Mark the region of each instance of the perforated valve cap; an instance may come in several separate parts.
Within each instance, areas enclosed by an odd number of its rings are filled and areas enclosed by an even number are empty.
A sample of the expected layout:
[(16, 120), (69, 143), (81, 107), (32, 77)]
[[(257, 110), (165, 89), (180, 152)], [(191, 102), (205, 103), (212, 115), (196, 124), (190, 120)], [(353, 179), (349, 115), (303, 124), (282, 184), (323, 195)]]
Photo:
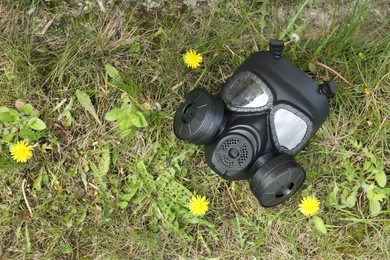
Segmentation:
[(216, 134), (222, 122), (224, 113), (224, 107), (221, 99), (212, 95), (204, 89), (200, 88), (196, 88), (190, 92), (185, 96), (185, 100), (177, 109), (174, 120), (174, 133), (178, 138), (195, 144), (202, 145), (210, 141)]

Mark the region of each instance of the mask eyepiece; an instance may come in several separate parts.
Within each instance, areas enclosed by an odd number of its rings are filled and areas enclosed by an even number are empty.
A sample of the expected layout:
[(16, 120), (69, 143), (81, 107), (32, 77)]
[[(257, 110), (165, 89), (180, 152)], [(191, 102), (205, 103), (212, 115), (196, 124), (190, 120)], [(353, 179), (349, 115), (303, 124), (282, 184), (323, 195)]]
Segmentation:
[(232, 111), (243, 112), (258, 112), (268, 110), (271, 106), (274, 100), (273, 95), (271, 91), (265, 82), (259, 77), (255, 74), (249, 71), (245, 71), (238, 74), (229, 79), (226, 84), (221, 94), (222, 98), (226, 104), (227, 108)]
[(303, 113), (297, 109), (289, 105), (285, 104), (279, 104), (274, 106), (270, 114), (270, 121), (269, 123), (271, 132), (271, 136), (273, 141), (276, 148), (280, 153), (292, 155), (296, 153), (302, 149), (310, 139), (313, 132), (313, 125), (311, 120)]

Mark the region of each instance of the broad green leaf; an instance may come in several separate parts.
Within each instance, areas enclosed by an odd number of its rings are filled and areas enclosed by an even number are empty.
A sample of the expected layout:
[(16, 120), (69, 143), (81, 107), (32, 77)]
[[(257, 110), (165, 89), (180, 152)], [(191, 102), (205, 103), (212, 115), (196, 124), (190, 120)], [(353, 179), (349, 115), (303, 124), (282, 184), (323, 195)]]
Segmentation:
[(147, 123), (144, 116), (141, 111), (135, 111), (137, 112), (132, 112), (127, 115), (127, 119), (130, 126), (134, 126), (138, 128), (146, 127), (147, 125)]
[(317, 67), (315, 63), (311, 63), (311, 61), (308, 65), (310, 72), (312, 72), (314, 75), (316, 73)]
[(9, 112), (14, 119), (12, 120), (15, 122), (19, 120), (19, 114), (16, 110), (12, 109), (9, 109)]
[(357, 193), (356, 191), (353, 191), (346, 200), (347, 204), (347, 207), (351, 208), (355, 206)]
[(114, 121), (118, 120), (121, 116), (123, 112), (122, 109), (116, 108), (114, 109), (113, 109), (106, 113), (105, 118), (106, 120), (110, 121)]
[(8, 134), (4, 136), (3, 136), (2, 140), (6, 142), (11, 142), (15, 135), (13, 134)]
[(63, 111), (59, 116), (57, 120), (59, 120), (63, 117), (65, 117), (65, 120), (64, 125), (67, 127), (71, 126), (73, 119), (71, 112), (71, 111), (73, 104), (73, 98), (70, 98), (70, 100), (68, 104), (65, 107)]
[(130, 129), (120, 130), (118, 133), (120, 137), (126, 137), (133, 133), (133, 129), (128, 128)]
[(138, 44), (135, 43), (131, 45), (130, 48), (130, 52), (135, 53), (135, 52), (139, 52), (141, 48)]
[(51, 52), (48, 48), (44, 47), (39, 47), (33, 50), (39, 52), (41, 53), (44, 53)]
[[(134, 174), (129, 176), (128, 177), (127, 181), (123, 188), (123, 190), (126, 194), (127, 195), (123, 198), (129, 198), (132, 199), (135, 194), (136, 194), (138, 190), (142, 189), (143, 185), (141, 178), (137, 175)], [(122, 199), (124, 200), (126, 199)]]
[(95, 177), (96, 181), (99, 185), (99, 190), (101, 190), (105, 192), (106, 188), (106, 185), (98, 168), (94, 162), (90, 160), (89, 163), (90, 168), (92, 171), (93, 176)]
[(30, 141), (34, 141), (39, 139), (42, 135), (42, 133), (34, 131), (27, 127), (23, 127), (25, 128), (21, 129), (20, 133), (19, 133), (22, 138), (27, 140)]
[(199, 218), (199, 223), (205, 225), (210, 228), (215, 228), (215, 226), (213, 224), (206, 220), (201, 218), (200, 220)]
[(128, 95), (129, 94), (122, 93), (121, 98), (121, 104), (122, 102), (121, 108), (131, 108), (131, 104), (130, 106), (131, 101)]
[[(131, 88), (126, 84), (125, 83), (120, 75), (119, 71), (111, 65), (107, 64), (105, 67), (107, 75), (113, 80), (114, 85), (120, 89), (121, 89), (129, 94), (131, 94)], [(134, 83), (133, 85), (135, 85)]]
[(133, 194), (129, 193), (127, 194), (121, 194), (119, 195), (119, 199), (123, 201), (130, 201), (134, 195), (134, 192)]
[(374, 194), (370, 197), (374, 200), (381, 201), (387, 197), (385, 194), (381, 193), (372, 193)]
[(87, 213), (87, 209), (83, 209), (82, 213), (77, 217), (76, 224), (79, 225), (85, 220)]
[(0, 121), (2, 122), (9, 123), (7, 122), (12, 122), (13, 120), (13, 118), (9, 112), (8, 111), (6, 112), (0, 112)]
[(390, 187), (388, 188), (387, 186), (386, 188), (380, 189), (381, 194), (386, 195), (390, 195)]
[(329, 204), (334, 205), (338, 205), (337, 193), (334, 191), (333, 191), (329, 193), (327, 197), (327, 200)]
[(78, 167), (75, 165), (73, 165), (69, 167), (68, 170), (68, 175), (72, 177), (76, 176), (78, 173)]
[(97, 114), (89, 96), (83, 91), (78, 90), (77, 89), (76, 94), (78, 100), (85, 110), (87, 110), (95, 119), (100, 125), (101, 123), (101, 122), (97, 115)]
[[(106, 170), (107, 165), (105, 161), (106, 159), (101, 158), (103, 159), (100, 163), (99, 161), (99, 166), (95, 166), (97, 165), (92, 161), (89, 161), (89, 165), (94, 177), (95, 177), (97, 184), (98, 182), (98, 186), (100, 193), (100, 198), (102, 199), (103, 209), (103, 219), (107, 219), (109, 215), (109, 208), (111, 203), (110, 203), (108, 199), (109, 195), (106, 190), (107, 190), (107, 186), (105, 181), (103, 178), (103, 174)], [(109, 155), (108, 157), (108, 163), (109, 161)], [(103, 157), (105, 156), (104, 154)]]
[(103, 153), (100, 161), (98, 165), (98, 167), (100, 175), (106, 175), (108, 173), (110, 162), (110, 153), (108, 149), (103, 152)]
[(126, 201), (120, 201), (122, 202), (118, 202), (117, 205), (120, 209), (124, 209), (128, 206), (128, 202)]
[(115, 81), (122, 81), (122, 79), (120, 75), (118, 70), (114, 67), (111, 65), (107, 64), (105, 67), (106, 72), (108, 76), (109, 76)]
[(380, 212), (381, 208), (379, 201), (375, 199), (369, 199), (369, 207), (370, 213), (371, 215), (375, 215)]
[(142, 123), (140, 117), (135, 113), (133, 112), (128, 114), (128, 121), (131, 126), (134, 126), (138, 128), (142, 127)]
[(135, 116), (132, 116), (133, 113), (131, 112), (126, 112), (128, 111), (124, 112), (123, 112), (121, 116), (118, 120), (117, 123), (120, 130), (126, 130), (133, 126), (133, 124), (131, 118)]
[(350, 189), (346, 187), (342, 190), (342, 192), (340, 196), (342, 202), (345, 202), (346, 199), (350, 193)]
[(33, 118), (33, 120), (31, 120), (31, 121), (28, 125), (31, 129), (39, 131), (46, 129), (46, 125), (41, 119), (37, 118)]
[(134, 112), (139, 116), (140, 122), (140, 127), (146, 127), (148, 126), (147, 122), (143, 113), (139, 111)]
[(71, 228), (73, 226), (73, 222), (72, 217), (71, 215), (68, 215), (64, 217), (63, 220), (65, 221), (66, 225), (67, 228)]
[(33, 108), (32, 105), (29, 104), (25, 104), (19, 108), (19, 112), (20, 111), (28, 115), (29, 115), (33, 112)]
[(117, 165), (118, 159), (119, 159), (120, 151), (119, 149), (114, 149), (112, 156), (112, 159), (111, 160), (113, 165)]
[(374, 171), (375, 175), (375, 179), (380, 187), (382, 187), (382, 188), (386, 186), (387, 177), (384, 171), (383, 170), (379, 170), (377, 169)]
[(146, 164), (145, 166), (144, 160), (140, 160), (137, 164), (136, 166), (137, 172), (142, 178), (142, 180), (146, 187), (149, 192), (157, 190), (156, 189), (156, 183), (153, 178), (151, 174), (147, 171)]
[(140, 194), (142, 193), (138, 194), (137, 195), (133, 200), (132, 202), (139, 205), (136, 209), (135, 208), (133, 212), (135, 215), (137, 211), (144, 207), (144, 205), (143, 205), (147, 199), (147, 195), (145, 194)]
[(24, 245), (25, 251), (29, 252), (30, 250), (31, 252), (31, 244), (30, 239), (29, 232), (27, 224), (25, 226), (25, 234)]
[(183, 220), (190, 224), (195, 224), (199, 223), (199, 220), (200, 218), (191, 213), (187, 213), (189, 214), (186, 214), (182, 216)]
[(323, 234), (326, 234), (327, 232), (327, 230), (323, 220), (319, 217), (317, 216), (313, 216), (312, 218), (315, 226), (318, 231)]
[(11, 112), (11, 110), (5, 107), (1, 107), (0, 114), (0, 121), (3, 122), (7, 123), (16, 121), (18, 120), (18, 116)]
[(70, 111), (66, 111), (65, 114), (65, 126), (67, 127), (71, 126), (73, 119)]
[(40, 190), (41, 190), (42, 175), (41, 171), (38, 176), (34, 181), (33, 185), (35, 189), (39, 191)]
[(372, 163), (370, 161), (366, 161), (363, 166), (363, 170), (366, 171), (371, 167)]
[(88, 186), (88, 184), (86, 172), (80, 167), (79, 168), (80, 176), (84, 186), (84, 188), (87, 192)]
[(357, 178), (356, 171), (356, 170), (352, 164), (348, 161), (348, 163), (345, 163), (344, 168), (345, 166), (345, 171), (344, 173), (347, 178), (349, 182), (351, 182)]
[(364, 53), (360, 52), (359, 53), (358, 55), (360, 60), (365, 61), (366, 59), (366, 57)]
[(62, 247), (58, 248), (58, 251), (61, 253), (66, 254), (70, 254), (72, 251), (71, 247), (67, 246), (60, 246)]

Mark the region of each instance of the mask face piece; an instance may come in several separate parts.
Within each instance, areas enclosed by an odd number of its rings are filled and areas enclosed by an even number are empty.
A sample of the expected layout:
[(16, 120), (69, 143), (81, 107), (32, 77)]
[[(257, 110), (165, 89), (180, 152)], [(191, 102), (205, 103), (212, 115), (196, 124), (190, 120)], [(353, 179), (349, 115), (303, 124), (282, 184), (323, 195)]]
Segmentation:
[(226, 180), (235, 180), (250, 179), (250, 188), (262, 207), (270, 207), (278, 205), (290, 197), (302, 186), (306, 175), (304, 169), (295, 162), (292, 157), (303, 149), (323, 123), (328, 115), (328, 98), (335, 90), (334, 83), (325, 83), (319, 87), (316, 83), (289, 61), (281, 57), (283, 47), (280, 41), (271, 41), (269, 52), (264, 51), (255, 53), (248, 57), (223, 87), (220, 96), (215, 96), (200, 88), (194, 89), (185, 96), (184, 101), (177, 109), (174, 121), (174, 132), (179, 139), (204, 146), (206, 162), (211, 169)]

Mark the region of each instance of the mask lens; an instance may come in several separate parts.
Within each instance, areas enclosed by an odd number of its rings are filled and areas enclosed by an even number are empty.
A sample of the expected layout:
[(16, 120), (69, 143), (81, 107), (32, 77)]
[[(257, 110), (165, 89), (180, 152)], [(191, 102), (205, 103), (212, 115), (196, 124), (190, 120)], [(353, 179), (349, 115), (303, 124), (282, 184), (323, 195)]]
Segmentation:
[(262, 111), (268, 109), (273, 100), (271, 92), (262, 80), (254, 74), (250, 72), (243, 72), (232, 78), (226, 85), (222, 94), (222, 98), (225, 102), (230, 110), (243, 112)]
[(280, 109), (275, 112), (274, 120), (276, 135), (280, 145), (290, 150), (294, 148), (301, 142), (305, 135), (307, 130), (307, 125), (304, 120), (293, 113), (285, 109)]
[(288, 154), (292, 154), (303, 147), (309, 139), (312, 131), (312, 124), (308, 117), (296, 109), (292, 107), (287, 105), (282, 104), (274, 107), (271, 113), (271, 127), (272, 135), (275, 144), (279, 151)]

